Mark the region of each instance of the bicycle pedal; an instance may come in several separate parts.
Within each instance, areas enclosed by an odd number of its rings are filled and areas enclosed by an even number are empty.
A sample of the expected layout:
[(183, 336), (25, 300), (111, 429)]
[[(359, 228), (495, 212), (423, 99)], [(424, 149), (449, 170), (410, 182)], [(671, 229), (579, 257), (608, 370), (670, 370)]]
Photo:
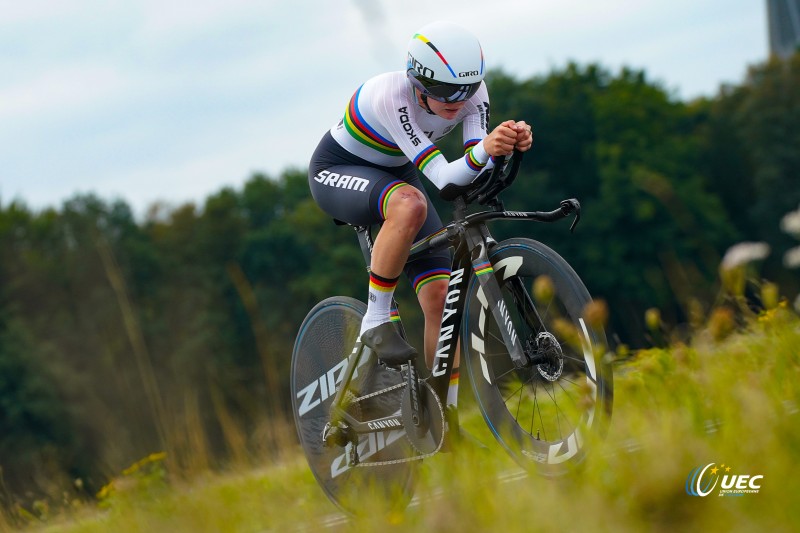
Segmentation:
[(347, 445), (352, 439), (350, 427), (340, 424), (332, 425), (329, 421), (325, 426), (322, 433), (323, 447), (330, 447), (334, 446), (343, 447)]

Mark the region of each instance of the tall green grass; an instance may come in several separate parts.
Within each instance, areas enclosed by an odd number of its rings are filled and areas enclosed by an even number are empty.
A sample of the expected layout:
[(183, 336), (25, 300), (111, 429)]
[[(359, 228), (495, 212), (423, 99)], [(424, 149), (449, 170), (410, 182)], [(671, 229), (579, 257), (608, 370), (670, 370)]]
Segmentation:
[[(198, 473), (180, 482), (167, 471), (161, 456), (151, 456), (121, 474), (95, 504), (76, 504), (71, 510), (42, 520), (30, 509), (28, 529), (58, 532), (199, 532), (316, 531), (322, 528), (334, 531), (652, 531), (797, 531), (800, 526), (800, 477), (797, 466), (800, 454), (800, 318), (784, 304), (748, 320), (744, 329), (724, 335), (713, 324), (695, 337), (692, 343), (640, 351), (615, 364), (615, 409), (609, 432), (604, 441), (590, 444), (595, 448), (583, 465), (564, 478), (550, 479), (523, 473), (494, 442), (467, 397), (461, 402), (463, 427), (488, 445), (486, 450), (466, 446), (426, 461), (420, 471), (415, 499), (404, 512), (386, 513), (387, 504), (365, 493), (363, 517), (344, 517), (326, 498), (307, 467), (299, 447), (290, 441), (280, 459), (255, 467), (232, 468), (227, 474)], [(732, 468), (729, 474), (762, 475), (760, 493), (720, 497), (717, 490), (707, 497), (690, 496), (684, 487), (691, 470), (712, 463)]]

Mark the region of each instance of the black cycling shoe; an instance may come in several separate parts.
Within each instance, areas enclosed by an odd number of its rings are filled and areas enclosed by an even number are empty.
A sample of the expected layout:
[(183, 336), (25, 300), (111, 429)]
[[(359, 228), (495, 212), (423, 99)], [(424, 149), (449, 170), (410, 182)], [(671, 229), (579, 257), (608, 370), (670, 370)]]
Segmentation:
[(379, 362), (390, 368), (397, 368), (413, 359), (417, 356), (417, 351), (402, 338), (395, 327), (391, 322), (387, 322), (367, 330), (361, 335), (361, 340), (363, 344), (374, 350), (377, 354)]

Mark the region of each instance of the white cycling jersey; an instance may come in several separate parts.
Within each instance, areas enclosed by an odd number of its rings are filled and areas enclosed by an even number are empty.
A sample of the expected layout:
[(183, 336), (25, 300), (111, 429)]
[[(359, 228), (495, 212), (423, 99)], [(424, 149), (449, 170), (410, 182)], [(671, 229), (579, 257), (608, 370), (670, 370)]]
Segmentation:
[[(417, 168), (440, 189), (450, 183), (461, 185), (469, 184), (491, 162), (482, 142), (488, 133), (489, 109), (488, 93), (484, 82), (473, 97), (469, 99), (454, 119), (449, 120), (427, 112), (417, 101), (414, 90), (403, 71), (382, 74), (370, 79), (359, 88), (349, 102), (343, 119), (331, 129), (332, 137), (347, 151), (376, 165), (394, 167), (412, 161)], [(460, 121), (463, 125), (464, 157), (449, 163), (434, 143), (455, 128)]]

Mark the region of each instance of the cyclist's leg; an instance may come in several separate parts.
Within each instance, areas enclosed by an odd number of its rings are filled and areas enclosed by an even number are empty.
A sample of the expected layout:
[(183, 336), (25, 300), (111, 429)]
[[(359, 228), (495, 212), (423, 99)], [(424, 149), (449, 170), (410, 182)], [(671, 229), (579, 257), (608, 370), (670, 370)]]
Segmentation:
[(372, 253), (368, 308), (361, 327), (362, 340), (376, 351), (384, 362), (394, 365), (407, 361), (416, 352), (399, 335), (390, 324), (390, 306), (395, 286), (408, 256), (408, 251), (426, 216), (427, 202), (422, 193), (400, 178), (409, 171), (404, 167), (393, 169), (347, 164), (335, 164), (327, 167), (312, 166), (309, 175), (309, 181), (313, 196), (321, 208), (333, 217), (352, 224), (365, 225), (381, 224), (381, 228), (376, 237)]
[[(449, 287), (447, 279), (435, 279), (422, 286), (417, 292), (417, 296), (423, 311), (425, 320), (425, 332), (424, 339), (426, 363), (429, 369), (433, 367), (433, 361), (439, 337), (445, 298)], [(460, 345), (456, 350), (446, 404), (451, 405), (457, 404), (460, 358)]]
[(346, 151), (327, 133), (318, 146), (309, 164), (309, 186), (313, 197), (320, 208), (332, 217), (350, 224), (367, 226), (383, 224), (388, 204), (396, 201), (391, 198), (397, 190), (399, 185), (404, 185), (410, 169), (415, 169), (411, 163), (398, 167), (384, 167), (372, 164)]
[(401, 337), (390, 321), (390, 310), (394, 291), (409, 254), (409, 250), (425, 218), (427, 207), (424, 196), (415, 188), (400, 180), (395, 180), (386, 185), (380, 196), (381, 215), (383, 222), (373, 244), (370, 273), (369, 304), (361, 328), (361, 338), (364, 343), (377, 351), (381, 360), (385, 363), (392, 366), (403, 364), (416, 355), (416, 351)]
[(374, 242), (371, 267), (372, 271), (386, 277), (398, 278), (408, 258), (410, 248), (415, 238), (426, 219), (427, 209), (427, 203), (423, 193), (399, 179), (388, 183), (381, 195), (381, 214), (383, 222)]
[[(433, 254), (427, 255), (409, 263), (406, 268), (406, 273), (411, 281), (423, 311), (425, 322), (424, 345), (426, 363), (429, 369), (432, 368), (439, 334), (446, 295), (448, 291), (451, 260), (451, 255), (447, 249)], [(442, 222), (424, 190), (419, 179), (417, 175), (407, 178), (408, 182), (418, 188), (425, 196), (428, 203), (427, 217), (415, 241), (433, 233), (442, 227)], [(453, 370), (451, 374), (451, 385), (448, 393), (447, 404), (456, 404), (458, 385), (459, 350), (457, 350)]]
[[(424, 314), (425, 322), (424, 343), (427, 367), (432, 368), (440, 333), (442, 318), (446, 296), (448, 292), (452, 258), (449, 251), (444, 250), (437, 253), (424, 256), (407, 264), (406, 272), (416, 293)], [(459, 382), (460, 350), (460, 339), (454, 338), (457, 346), (445, 403), (445, 415), (448, 439), (443, 449), (450, 449), (450, 445), (466, 438), (482, 447), (477, 441), (459, 428), (457, 405)], [(433, 233), (443, 226), (433, 206), (429, 204), (427, 219), (415, 241)]]

